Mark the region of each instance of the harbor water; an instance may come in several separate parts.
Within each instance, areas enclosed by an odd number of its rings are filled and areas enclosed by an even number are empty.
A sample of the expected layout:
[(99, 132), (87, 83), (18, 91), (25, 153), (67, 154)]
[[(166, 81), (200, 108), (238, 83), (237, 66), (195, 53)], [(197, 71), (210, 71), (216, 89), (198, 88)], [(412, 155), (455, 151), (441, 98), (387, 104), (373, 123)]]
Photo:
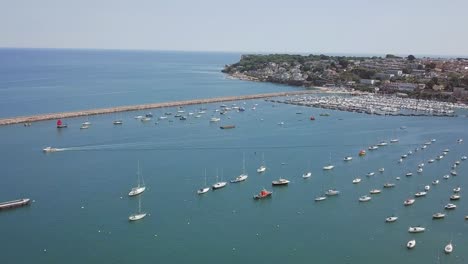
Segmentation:
[[(69, 128), (57, 129), (54, 121), (37, 122), (28, 127), (17, 125), (0, 127), (1, 167), (0, 201), (31, 197), (30, 206), (0, 212), (2, 263), (155, 263), (218, 263), (264, 263), (438, 263), (468, 263), (467, 219), (468, 206), (464, 198), (454, 202), (458, 207), (451, 211), (444, 210), (454, 187), (461, 186), (462, 197), (467, 187), (468, 161), (461, 161), (456, 170), (458, 175), (445, 179), (455, 161), (467, 154), (468, 126), (465, 110), (457, 110), (458, 117), (422, 117), (378, 116), (267, 102), (262, 99), (224, 103), (229, 107), (244, 107), (244, 112), (232, 110), (220, 116), (220, 103), (154, 110), (152, 119), (146, 122), (133, 118), (148, 112), (129, 112), (63, 120)], [(0, 69), (1, 117), (162, 101), (293, 90), (300, 88), (227, 79), (220, 71), (223, 65), (237, 61), (239, 54), (28, 50), (1, 50)], [(127, 218), (138, 210), (138, 197), (128, 197), (129, 190), (137, 184), (137, 162), (147, 190), (141, 195), (142, 210), (149, 214), (141, 220), (130, 223)], [(218, 180), (230, 181), (242, 173), (244, 156), (248, 180), (197, 196), (197, 189), (205, 186), (205, 168), (208, 187)], [(417, 198), (414, 205), (406, 207), (402, 203), (426, 186), (432, 186), (425, 197)], [(331, 188), (338, 189), (341, 193), (318, 203), (313, 199)], [(375, 187), (383, 190), (366, 203), (357, 200)], [(262, 200), (252, 199), (263, 188), (273, 191), (272, 197)], [(398, 141), (370, 152), (367, 147), (398, 137)], [(291, 181), (287, 187), (272, 187), (271, 182), (281, 177)], [(407, 227), (419, 225), (426, 227), (425, 233), (410, 234)], [(452, 240), (454, 252), (446, 256), (442, 248)], [(446, 211), (446, 219), (432, 220), (432, 214)], [(444, 149), (450, 150), (442, 159), (430, 164), (426, 162), (441, 155)], [(48, 146), (64, 149), (57, 152), (45, 153), (41, 150)], [(268, 170), (261, 175), (255, 171), (264, 161)], [(414, 238), (417, 244), (413, 250), (406, 249), (406, 243)], [(385, 223), (385, 218), (392, 215), (400, 217), (395, 223)], [(178, 111), (184, 111), (187, 121), (173, 117)], [(330, 162), (336, 166), (332, 171), (321, 170)], [(395, 188), (383, 189), (383, 183), (396, 183)], [(79, 129), (85, 120), (92, 123), (88, 129)], [(425, 162), (424, 171), (416, 174), (418, 164)], [(310, 179), (301, 178), (305, 171), (312, 171)], [(400, 156), (410, 151), (410, 155), (399, 164)], [(112, 125), (115, 119), (123, 119), (123, 125)], [(363, 158), (357, 155), (362, 148), (368, 152)], [(359, 184), (351, 184), (358, 175), (363, 181)], [(421, 150), (422, 145), (432, 139), (437, 140)], [(166, 112), (173, 113), (165, 119), (157, 120)], [(208, 109), (196, 119), (200, 107)], [(235, 125), (234, 129), (219, 129), (224, 125)], [(344, 156), (353, 156), (353, 161), (343, 162)], [(212, 117), (222, 118), (219, 122), (209, 122)], [(439, 185), (430, 185), (435, 178), (440, 180)], [(16, 72), (6, 78), (5, 71)], [(375, 172), (375, 176), (367, 177), (368, 172)], [(411, 170), (413, 177), (404, 176)]]

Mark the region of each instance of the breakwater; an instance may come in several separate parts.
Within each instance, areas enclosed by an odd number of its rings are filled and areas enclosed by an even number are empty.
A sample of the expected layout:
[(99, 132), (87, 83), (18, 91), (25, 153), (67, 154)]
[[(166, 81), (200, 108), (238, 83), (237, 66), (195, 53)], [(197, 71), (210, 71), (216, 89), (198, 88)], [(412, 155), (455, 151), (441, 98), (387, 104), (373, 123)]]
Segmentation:
[(286, 96), (301, 95), (316, 93), (324, 93), (324, 90), (304, 90), (306, 91), (278, 92), (274, 93), (256, 94), (251, 95), (231, 96), (202, 99), (197, 99), (181, 101), (166, 102), (146, 104), (125, 106), (120, 106), (108, 108), (104, 108), (70, 112), (52, 113), (27, 116), (23, 116), (0, 119), (0, 125), (7, 125), (23, 123), (28, 123), (49, 120), (69, 118), (85, 116), (116, 113), (119, 112), (135, 111), (171, 107), (176, 107), (189, 105), (204, 104), (232, 101), (247, 100)]

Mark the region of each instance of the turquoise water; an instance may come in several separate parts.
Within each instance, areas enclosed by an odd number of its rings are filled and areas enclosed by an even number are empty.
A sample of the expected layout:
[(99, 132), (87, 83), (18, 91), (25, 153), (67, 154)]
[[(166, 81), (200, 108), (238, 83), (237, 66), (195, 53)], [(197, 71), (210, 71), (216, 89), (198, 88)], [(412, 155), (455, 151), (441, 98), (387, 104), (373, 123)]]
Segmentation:
[[(441, 220), (432, 220), (432, 214), (442, 210), (455, 186), (462, 186), (462, 197), (467, 186), (468, 160), (457, 168), (458, 176), (443, 181), (442, 176), (450, 171), (450, 166), (463, 155), (468, 155), (466, 144), (468, 137), (466, 118), (388, 117), (333, 111), (329, 117), (318, 116), (325, 110), (253, 100), (234, 102), (247, 108), (245, 112), (228, 112), (217, 125), (209, 122), (219, 104), (204, 105), (208, 110), (202, 118), (189, 117), (185, 122), (172, 117), (155, 124), (155, 120), (145, 123), (132, 118), (145, 112), (134, 112), (90, 117), (91, 127), (85, 131), (78, 128), (85, 118), (66, 119), (69, 128), (57, 131), (54, 121), (34, 123), (29, 128), (19, 125), (0, 127), (2, 167), (0, 201), (29, 196), (34, 202), (28, 207), (0, 212), (2, 263), (125, 263), (134, 262), (185, 263), (190, 262), (259, 263), (396, 263), (436, 263), (439, 254), (442, 263), (467, 263), (468, 242), (466, 238), (468, 207), (464, 199), (454, 202), (458, 207)], [(224, 85), (260, 92), (292, 88), (274, 85), (226, 80), (219, 74), (202, 75), (208, 87), (216, 87), (228, 94)], [(240, 174), (244, 154), (249, 177), (247, 181), (199, 196), (195, 191), (204, 185), (204, 169), (209, 186), (216, 181), (216, 169), (226, 182)], [(142, 198), (142, 208), (150, 214), (141, 221), (129, 223), (128, 216), (137, 210), (138, 200), (126, 195), (136, 182), (137, 161), (147, 186)], [(403, 207), (403, 201), (435, 179), (440, 179), (441, 184), (432, 187), (426, 197), (418, 198), (412, 207)], [(401, 142), (378, 149), (361, 158), (357, 157), (358, 150), (397, 136)], [(389, 181), (397, 183), (394, 189), (384, 189), (368, 203), (359, 203), (358, 198)], [(451, 150), (443, 160), (426, 165), (421, 175), (416, 174), (417, 164), (435, 157), (446, 148)], [(421, 150), (408, 157), (401, 165), (397, 163), (399, 157), (433, 138), (438, 140), (425, 150)], [(342, 194), (319, 203), (313, 202), (314, 198), (329, 188), (337, 188)], [(159, 91), (160, 98), (188, 99), (183, 87), (176, 93)], [(274, 192), (271, 199), (255, 201), (251, 198), (264, 187)], [(288, 187), (272, 188), (271, 181), (281, 177), (292, 180)], [(407, 232), (408, 226), (425, 225), (426, 233), (412, 235)], [(41, 151), (45, 146), (64, 147), (65, 151), (45, 154)], [(268, 170), (265, 174), (258, 175), (255, 170), (262, 162), (263, 152)], [(444, 255), (443, 248), (451, 239), (456, 247), (451, 255)], [(387, 225), (383, 219), (393, 214), (400, 216), (397, 222)], [(417, 240), (417, 247), (410, 251), (404, 246), (412, 237)], [(200, 63), (215, 68), (223, 64), (210, 62), (199, 56)], [(335, 165), (334, 171), (324, 172), (321, 168), (330, 161)], [(177, 109), (152, 110), (155, 117)], [(220, 130), (219, 125), (236, 124), (236, 129)], [(313, 175), (308, 179), (302, 179), (302, 175), (309, 167)], [(358, 174), (363, 180), (358, 186), (350, 183)], [(113, 126), (112, 121), (117, 118), (124, 120), (123, 126)], [(189, 106), (184, 111), (197, 113), (199, 106)], [(33, 103), (31, 109), (40, 113), (41, 106)], [(59, 104), (50, 107), (66, 110), (69, 106)], [(341, 159), (350, 154), (354, 160), (346, 163)], [(183, 63), (176, 67), (178, 71), (183, 71), (187, 65)], [(465, 143), (457, 145), (456, 138), (465, 138)], [(414, 177), (404, 177), (406, 171), (413, 171)], [(364, 175), (375, 170), (376, 175), (369, 178)], [(184, 53), (173, 54), (182, 61)], [(196, 80), (186, 79), (187, 87)], [(315, 115), (316, 121), (309, 121), (309, 115)], [(385, 168), (383, 175), (376, 171), (381, 167)], [(83, 102), (77, 102), (73, 107), (84, 106)]]

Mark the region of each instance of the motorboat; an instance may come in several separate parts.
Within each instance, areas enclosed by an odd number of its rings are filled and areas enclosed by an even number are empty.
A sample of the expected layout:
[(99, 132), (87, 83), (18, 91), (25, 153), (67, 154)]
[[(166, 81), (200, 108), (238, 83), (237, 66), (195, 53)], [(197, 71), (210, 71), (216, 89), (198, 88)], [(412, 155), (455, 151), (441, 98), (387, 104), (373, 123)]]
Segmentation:
[(459, 186), (453, 189), (454, 194), (455, 193), (457, 193), (461, 191), (461, 187)]
[(371, 200), (372, 198), (370, 196), (366, 195), (362, 196), (359, 198), (360, 203), (361, 202), (366, 202)]
[(400, 177), (396, 177), (396, 180), (400, 180)]
[(313, 200), (317, 201), (321, 201), (326, 200), (327, 197), (325, 196), (321, 196), (317, 197)]
[(206, 188), (202, 188), (197, 190), (197, 194), (202, 194), (206, 193), (211, 189), (208, 187), (204, 187)]
[(167, 118), (167, 116), (161, 116), (157, 118), (160, 120), (168, 119)]
[(123, 121), (121, 120), (114, 120), (113, 123), (115, 125), (122, 125), (123, 123)]
[(436, 213), (432, 215), (433, 219), (441, 219), (445, 217), (445, 214), (440, 212)]
[(430, 159), (429, 161), (428, 159), (428, 163), (432, 163), (436, 161), (434, 159)]
[(384, 168), (380, 168), (378, 171), (381, 173), (382, 173), (386, 170)]
[(429, 186), (431, 185), (427, 185), (423, 188), (427, 191), (429, 191), (431, 187)]
[(409, 152), (406, 154), (411, 155), (414, 153), (412, 151), (407, 151)]
[(390, 188), (395, 187), (395, 184), (393, 183), (386, 183), (382, 186), (385, 188)]
[(436, 180), (432, 181), (432, 184), (435, 185), (439, 184), (439, 180)]
[(290, 181), (286, 179), (280, 178), (280, 179), (273, 181), (272, 180), (272, 185), (275, 186), (281, 186), (288, 185)]
[(259, 173), (261, 173), (266, 171), (266, 166), (262, 165), (257, 169), (258, 174)]
[(369, 176), (374, 176), (376, 174), (374, 172), (370, 172), (366, 175)]
[(371, 150), (375, 150), (379, 148), (377, 145), (372, 145), (374, 146), (369, 146), (368, 149)]
[(381, 192), (381, 190), (379, 189), (372, 189), (371, 191), (370, 189), (370, 194), (380, 194)]
[(449, 179), (451, 177), (448, 175), (449, 174), (443, 176), (444, 179)]
[(323, 169), (324, 170), (331, 170), (335, 167), (332, 165), (326, 165), (328, 166), (324, 166)]
[(409, 172), (405, 174), (407, 175), (405, 176), (412, 176), (414, 174), (410, 172)]
[(415, 226), (417, 227), (409, 227), (408, 232), (413, 233), (417, 233), (424, 232), (425, 230), (425, 228), (420, 226)]
[(450, 149), (446, 148), (448, 149), (444, 149), (443, 152), (448, 152), (446, 153), (450, 152)]
[(453, 176), (457, 176), (457, 172), (453, 170), (449, 172), (451, 173), (450, 174)]
[(431, 142), (436, 142), (436, 139), (431, 139)]
[(312, 176), (312, 173), (311, 172), (307, 172), (303, 174), (302, 177), (303, 178), (308, 178)]
[(454, 194), (450, 196), (450, 200), (459, 200), (461, 196), (458, 194)]
[(416, 244), (416, 242), (414, 239), (407, 242), (407, 248), (410, 249), (414, 248)]
[(361, 179), (360, 178), (357, 178), (353, 179), (352, 183), (355, 184), (362, 182), (361, 181)]
[(401, 157), (398, 162), (398, 163), (402, 163), (403, 161), (403, 159)]
[(423, 171), (423, 169), (422, 168), (418, 168), (417, 172), (420, 173), (424, 172)]
[(408, 199), (404, 201), (404, 205), (407, 206), (414, 204), (415, 200), (416, 199)]
[(467, 156), (463, 156), (462, 155), (461, 160), (463, 160), (463, 161), (468, 159), (468, 157)]
[(144, 117), (140, 115), (139, 116), (135, 116), (134, 118), (140, 120), (138, 119), (142, 119)]
[(351, 161), (352, 159), (352, 157), (350, 156), (345, 157), (343, 160), (346, 161)]
[(328, 196), (334, 196), (339, 194), (340, 192), (338, 190), (332, 189), (328, 189), (330, 190), (327, 190), (325, 194)]
[(253, 196), (255, 197), (252, 197), (256, 200), (265, 198), (270, 197), (271, 197), (272, 193), (272, 192), (265, 189), (264, 189), (262, 190), (261, 190), (259, 194)]
[(424, 191), (422, 191), (415, 193), (415, 195), (413, 196), (418, 197), (422, 197), (426, 195), (428, 193)]
[(397, 221), (398, 217), (394, 216), (389, 216), (391, 217), (388, 217), (384, 220), (387, 222), (393, 222)]
[(454, 204), (450, 203), (446, 205), (445, 206), (444, 208), (448, 210), (451, 210), (456, 208), (457, 206)]
[(449, 242), (449, 244), (447, 244), (444, 248), (445, 253), (448, 254), (449, 254), (453, 251), (453, 247), (452, 242)]
[(404, 154), (405, 155), (401, 155), (402, 160), (403, 159), (407, 158), (408, 155)]

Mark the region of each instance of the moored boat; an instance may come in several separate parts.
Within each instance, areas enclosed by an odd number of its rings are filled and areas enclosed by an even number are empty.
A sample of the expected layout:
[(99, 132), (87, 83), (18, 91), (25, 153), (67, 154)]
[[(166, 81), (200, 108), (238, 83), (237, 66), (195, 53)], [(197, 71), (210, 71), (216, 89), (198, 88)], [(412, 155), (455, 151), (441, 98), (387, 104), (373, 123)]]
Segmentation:
[(398, 217), (396, 216), (389, 216), (391, 217), (387, 217), (385, 221), (388, 222), (393, 222), (397, 221)]
[(352, 159), (352, 157), (350, 156), (345, 157), (343, 160), (346, 161), (351, 161)]
[(380, 194), (381, 192), (381, 190), (379, 189), (372, 189), (371, 191), (370, 189), (370, 194)]
[(265, 189), (264, 189), (262, 190), (261, 190), (259, 194), (255, 195), (254, 196), (253, 198), (257, 200), (257, 199), (261, 199), (269, 197), (272, 195), (272, 192)]
[(360, 150), (359, 152), (359, 156), (365, 156), (366, 155), (366, 151), (364, 150)]
[(433, 219), (441, 219), (445, 217), (445, 214), (440, 212), (436, 213), (432, 215)]
[(325, 194), (328, 196), (334, 196), (339, 194), (340, 192), (338, 190), (334, 189), (330, 189), (328, 190), (327, 190)]
[(282, 178), (279, 179), (274, 181), (272, 181), (272, 186), (281, 186), (288, 185), (290, 181), (286, 179)]
[(455, 204), (449, 203), (443, 207), (448, 210), (451, 210), (456, 208), (457, 206)]
[(352, 183), (355, 184), (362, 182), (361, 181), (361, 179), (360, 178), (357, 178), (353, 179)]
[(414, 204), (415, 200), (416, 199), (408, 199), (404, 201), (404, 205), (407, 206)]
[(421, 197), (426, 195), (428, 193), (424, 191), (420, 191), (420, 192), (415, 193), (415, 197)]
[(382, 186), (385, 188), (391, 188), (395, 187), (395, 184), (393, 183), (386, 183)]
[(417, 233), (424, 232), (425, 230), (425, 228), (420, 226), (415, 226), (417, 227), (410, 227), (408, 228), (408, 232), (413, 233)]
[(458, 194), (454, 194), (450, 196), (450, 200), (459, 200), (461, 196)]
[(360, 203), (361, 202), (367, 202), (371, 200), (372, 198), (370, 196), (366, 195), (362, 196), (359, 198)]
[(313, 200), (318, 201), (322, 201), (326, 200), (327, 197), (325, 196), (321, 196), (317, 197)]
[(416, 242), (414, 239), (407, 242), (407, 248), (410, 249), (414, 248), (416, 244)]
[(444, 250), (446, 254), (450, 254), (453, 250), (453, 246), (451, 241), (450, 240), (449, 244), (447, 244), (444, 248)]

